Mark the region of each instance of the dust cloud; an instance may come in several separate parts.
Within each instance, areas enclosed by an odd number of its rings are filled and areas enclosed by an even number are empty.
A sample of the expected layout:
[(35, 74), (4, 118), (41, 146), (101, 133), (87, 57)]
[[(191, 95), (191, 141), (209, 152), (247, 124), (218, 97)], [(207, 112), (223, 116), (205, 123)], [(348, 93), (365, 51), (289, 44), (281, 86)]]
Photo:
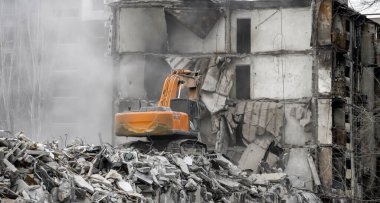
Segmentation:
[(46, 141), (59, 140), (63, 145), (68, 144), (77, 137), (88, 143), (111, 142), (112, 130), (112, 96), (113, 78), (112, 57), (107, 55), (108, 31), (105, 25), (109, 16), (103, 4), (103, 0), (89, 1), (68, 0), (64, 1), (52, 0), (0, 0), (0, 129), (9, 130), (13, 132), (24, 131), (26, 135), (37, 141)]

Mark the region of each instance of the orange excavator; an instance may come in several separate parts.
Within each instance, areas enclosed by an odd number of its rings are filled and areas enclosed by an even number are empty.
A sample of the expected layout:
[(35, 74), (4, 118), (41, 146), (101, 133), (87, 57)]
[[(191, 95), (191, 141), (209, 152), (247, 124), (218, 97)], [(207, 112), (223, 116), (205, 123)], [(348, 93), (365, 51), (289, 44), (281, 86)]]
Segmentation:
[(147, 137), (150, 142), (150, 145), (159, 150), (164, 150), (183, 153), (196, 150), (201, 153), (206, 150), (206, 146), (202, 143), (198, 141), (198, 136), (199, 132), (198, 125), (199, 116), (198, 109), (198, 96), (200, 76), (197, 72), (193, 72), (189, 70), (181, 69), (172, 71), (165, 79), (160, 100), (157, 106), (145, 107), (136, 112), (129, 112), (117, 113), (115, 116), (115, 133), (117, 136), (136, 137)]

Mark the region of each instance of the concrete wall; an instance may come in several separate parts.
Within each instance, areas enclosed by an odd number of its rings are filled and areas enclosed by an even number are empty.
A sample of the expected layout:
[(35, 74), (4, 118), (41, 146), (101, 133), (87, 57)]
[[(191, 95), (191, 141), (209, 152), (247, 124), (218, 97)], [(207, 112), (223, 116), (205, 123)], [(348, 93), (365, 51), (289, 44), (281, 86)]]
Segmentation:
[(118, 16), (117, 31), (116, 35), (117, 37), (117, 49), (119, 53), (128, 52), (159, 52), (164, 51), (166, 45), (167, 37), (167, 33), (165, 15), (163, 8), (121, 8)]
[(168, 16), (168, 32), (169, 40), (168, 38), (169, 49), (168, 47), (170, 53), (206, 53), (225, 52), (225, 19), (221, 17), (208, 34), (205, 39), (202, 39), (196, 35), (172, 17)]
[(146, 94), (144, 82), (145, 56), (141, 55), (125, 55), (121, 57), (119, 68), (119, 73), (118, 77), (119, 83), (119, 96), (122, 98), (127, 98), (146, 99)]
[(274, 99), (296, 99), (310, 97), (312, 96), (312, 69), (313, 59), (311, 55), (291, 54), (278, 56), (268, 55), (262, 55), (247, 57), (241, 59), (237, 59), (236, 65), (251, 65), (251, 99), (261, 99), (265, 98)]
[(231, 15), (231, 37), (232, 51), (236, 53), (236, 23), (238, 18), (251, 18), (251, 50), (253, 53), (260, 52), (282, 50), (280, 49), (289, 50), (307, 50), (311, 48), (310, 46), (312, 18), (312, 13), (311, 8), (288, 8), (284, 9), (275, 9), (245, 10), (234, 10)]
[(267, 55), (265, 56), (258, 56), (252, 57), (251, 78), (252, 83), (251, 96), (252, 99), (268, 98), (275, 99), (294, 99), (312, 96), (312, 57), (305, 55), (291, 55), (273, 56)]

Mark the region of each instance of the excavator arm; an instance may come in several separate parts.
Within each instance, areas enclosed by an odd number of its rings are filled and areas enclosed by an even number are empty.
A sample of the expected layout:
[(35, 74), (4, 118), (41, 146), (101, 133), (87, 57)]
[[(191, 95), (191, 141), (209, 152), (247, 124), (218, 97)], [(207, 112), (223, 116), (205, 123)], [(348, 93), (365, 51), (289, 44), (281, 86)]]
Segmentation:
[(165, 79), (162, 91), (161, 97), (158, 103), (158, 106), (161, 106), (170, 107), (170, 100), (176, 98), (177, 98), (180, 93), (182, 85), (188, 88), (188, 98), (191, 100), (197, 100), (198, 98), (198, 88), (197, 90), (198, 84), (198, 80), (197, 76), (192, 76), (193, 72), (189, 71), (191, 70), (179, 69), (181, 70), (175, 70), (169, 75)]

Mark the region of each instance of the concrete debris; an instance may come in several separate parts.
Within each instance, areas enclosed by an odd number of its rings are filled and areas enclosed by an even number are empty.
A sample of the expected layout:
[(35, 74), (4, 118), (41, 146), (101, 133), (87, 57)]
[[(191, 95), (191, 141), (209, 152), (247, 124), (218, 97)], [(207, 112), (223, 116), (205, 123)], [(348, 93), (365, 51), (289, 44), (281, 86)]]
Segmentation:
[(253, 175), (249, 176), (249, 179), (257, 184), (262, 185), (267, 185), (270, 183), (280, 182), (286, 178), (284, 177), (288, 176), (284, 173), (270, 173), (266, 174), (251, 174)]
[[(297, 189), (292, 187), (286, 173), (258, 174), (241, 170), (222, 154), (212, 152), (200, 155), (189, 155), (151, 150), (146, 154), (132, 148), (114, 147), (109, 145), (93, 146), (78, 142), (63, 149), (56, 143), (41, 144), (28, 139), (16, 138), (0, 138), (0, 145), (1, 153), (7, 155), (1, 160), (0, 171), (0, 195), (5, 202), (293, 202), (297, 203), (307, 199), (311, 202), (320, 202), (319, 198), (312, 193)], [(28, 153), (36, 150), (37, 145), (39, 153)], [(34, 161), (30, 161), (30, 155)]]
[[(226, 155), (237, 163), (241, 169), (251, 169), (254, 173), (265, 172), (279, 172), (278, 169), (283, 167), (277, 164), (283, 151), (281, 141), (285, 128), (285, 109), (282, 103), (275, 102), (253, 101), (240, 101), (234, 102), (230, 101), (227, 105), (226, 111), (222, 111), (212, 114), (211, 119), (211, 126), (212, 132), (216, 134), (215, 150)], [(308, 123), (307, 118), (309, 118), (305, 112), (305, 115), (300, 117), (304, 124)], [(238, 145), (242, 146), (239, 148), (230, 147)], [(213, 103), (209, 102), (215, 106), (217, 99)], [(227, 68), (223, 70), (229, 70)]]
[(118, 187), (126, 192), (130, 192), (134, 190), (133, 189), (130, 183), (127, 182), (123, 180), (119, 181), (118, 180), (117, 185)]
[(78, 175), (74, 175), (73, 178), (76, 185), (80, 188), (82, 188), (91, 193), (95, 192), (94, 191), (94, 188), (86, 181), (85, 181), (83, 177)]

